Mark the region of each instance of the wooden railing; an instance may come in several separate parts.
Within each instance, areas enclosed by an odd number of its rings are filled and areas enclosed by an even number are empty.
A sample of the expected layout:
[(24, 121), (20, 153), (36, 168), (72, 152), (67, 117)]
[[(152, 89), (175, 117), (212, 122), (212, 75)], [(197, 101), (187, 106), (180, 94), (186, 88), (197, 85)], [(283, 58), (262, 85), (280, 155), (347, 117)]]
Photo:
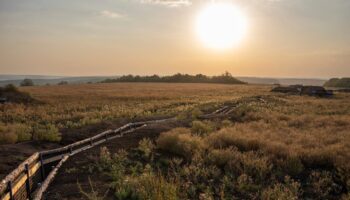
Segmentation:
[(109, 130), (94, 136), (74, 143), (61, 148), (39, 152), (35, 153), (22, 163), (2, 180), (0, 184), (0, 200), (10, 200), (41, 199), (49, 184), (52, 181), (60, 166), (71, 156), (91, 148), (95, 146), (110, 140), (121, 137), (126, 134), (153, 123), (158, 123), (175, 119), (173, 118), (168, 118), (166, 119), (133, 123), (129, 123), (115, 130)]

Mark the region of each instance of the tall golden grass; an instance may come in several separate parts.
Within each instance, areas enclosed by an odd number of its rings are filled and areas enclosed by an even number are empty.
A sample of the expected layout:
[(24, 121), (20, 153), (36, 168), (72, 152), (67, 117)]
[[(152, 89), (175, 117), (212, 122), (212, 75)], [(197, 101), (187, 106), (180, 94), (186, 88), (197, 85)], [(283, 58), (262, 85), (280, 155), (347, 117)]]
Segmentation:
[[(18, 127), (26, 126), (29, 127), (25, 133), (31, 135), (35, 132), (40, 132), (44, 129), (34, 129), (45, 126), (53, 126), (59, 129), (68, 128), (75, 128), (98, 123), (103, 121), (124, 118), (145, 117), (153, 115), (174, 115), (184, 111), (192, 109), (196, 106), (210, 102), (220, 102), (255, 93), (261, 94), (269, 90), (269, 87), (259, 86), (243, 86), (211, 84), (180, 84), (158, 83), (112, 83), (108, 84), (90, 84), (47, 86), (24, 87), (19, 90), (27, 92), (34, 98), (44, 103), (36, 105), (13, 104), (9, 103), (0, 105), (0, 143), (12, 143), (19, 141), (28, 140), (32, 138), (18, 136)], [(7, 131), (10, 129), (14, 131)]]

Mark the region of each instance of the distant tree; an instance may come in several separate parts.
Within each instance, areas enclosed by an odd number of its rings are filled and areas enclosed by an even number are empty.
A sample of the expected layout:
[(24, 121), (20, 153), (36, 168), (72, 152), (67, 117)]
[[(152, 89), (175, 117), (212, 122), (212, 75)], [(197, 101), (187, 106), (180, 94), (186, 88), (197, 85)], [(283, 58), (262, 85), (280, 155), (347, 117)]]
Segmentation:
[(24, 79), (20, 84), (20, 86), (34, 86), (34, 82), (30, 79)]
[(66, 81), (62, 81), (57, 84), (58, 85), (68, 85), (68, 82)]
[(326, 87), (335, 87), (350, 88), (350, 78), (340, 78), (342, 79), (337, 78), (333, 78), (329, 80), (323, 85)]

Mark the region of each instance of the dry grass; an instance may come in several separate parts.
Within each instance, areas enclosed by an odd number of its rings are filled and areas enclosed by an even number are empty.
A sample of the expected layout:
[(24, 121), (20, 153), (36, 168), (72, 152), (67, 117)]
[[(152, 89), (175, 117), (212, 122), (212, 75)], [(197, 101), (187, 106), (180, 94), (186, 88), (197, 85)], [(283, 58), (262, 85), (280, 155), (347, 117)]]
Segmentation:
[(156, 142), (158, 150), (154, 159), (148, 160), (144, 168), (150, 171), (156, 171), (167, 180), (177, 180), (176, 184), (180, 191), (176, 194), (183, 199), (345, 199), (349, 198), (350, 182), (350, 109), (349, 95), (339, 95), (331, 99), (318, 99), (320, 98), (269, 94), (258, 97), (252, 93), (251, 97), (245, 96), (234, 100), (235, 109), (225, 121), (193, 121), (191, 129), (179, 128), (161, 134)]
[[(42, 125), (47, 126), (54, 126), (59, 129), (68, 128), (75, 128), (98, 123), (103, 121), (124, 118), (145, 117), (153, 115), (173, 115), (196, 108), (196, 106), (208, 103), (216, 103), (237, 98), (251, 94), (254, 91), (261, 93), (268, 91), (270, 87), (258, 86), (243, 86), (211, 84), (187, 84), (147, 83), (113, 83), (109, 84), (90, 84), (72, 85), (46, 86), (24, 87), (19, 89), (27, 93), (44, 104), (35, 105), (13, 104), (8, 104), (0, 105), (0, 119), (1, 125), (5, 130), (9, 126), (22, 126), (37, 127)], [(0, 138), (12, 138), (5, 134), (1, 133)], [(28, 129), (26, 134), (32, 135), (34, 130)], [(14, 137), (8, 141), (17, 141)], [(16, 137), (21, 141), (21, 137)], [(27, 137), (22, 140), (28, 140)]]

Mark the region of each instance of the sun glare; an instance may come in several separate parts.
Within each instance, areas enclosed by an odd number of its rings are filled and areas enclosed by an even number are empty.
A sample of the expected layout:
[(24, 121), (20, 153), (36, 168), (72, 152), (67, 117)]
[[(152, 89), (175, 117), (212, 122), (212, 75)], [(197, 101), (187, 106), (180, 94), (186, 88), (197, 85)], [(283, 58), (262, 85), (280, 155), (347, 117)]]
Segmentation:
[(236, 46), (242, 39), (245, 36), (247, 28), (247, 22), (246, 18), (243, 14), (238, 8), (231, 4), (225, 3), (212, 3), (203, 8), (199, 13), (196, 19), (196, 31), (201, 42), (203, 42), (206, 47), (217, 49), (227, 49)]

